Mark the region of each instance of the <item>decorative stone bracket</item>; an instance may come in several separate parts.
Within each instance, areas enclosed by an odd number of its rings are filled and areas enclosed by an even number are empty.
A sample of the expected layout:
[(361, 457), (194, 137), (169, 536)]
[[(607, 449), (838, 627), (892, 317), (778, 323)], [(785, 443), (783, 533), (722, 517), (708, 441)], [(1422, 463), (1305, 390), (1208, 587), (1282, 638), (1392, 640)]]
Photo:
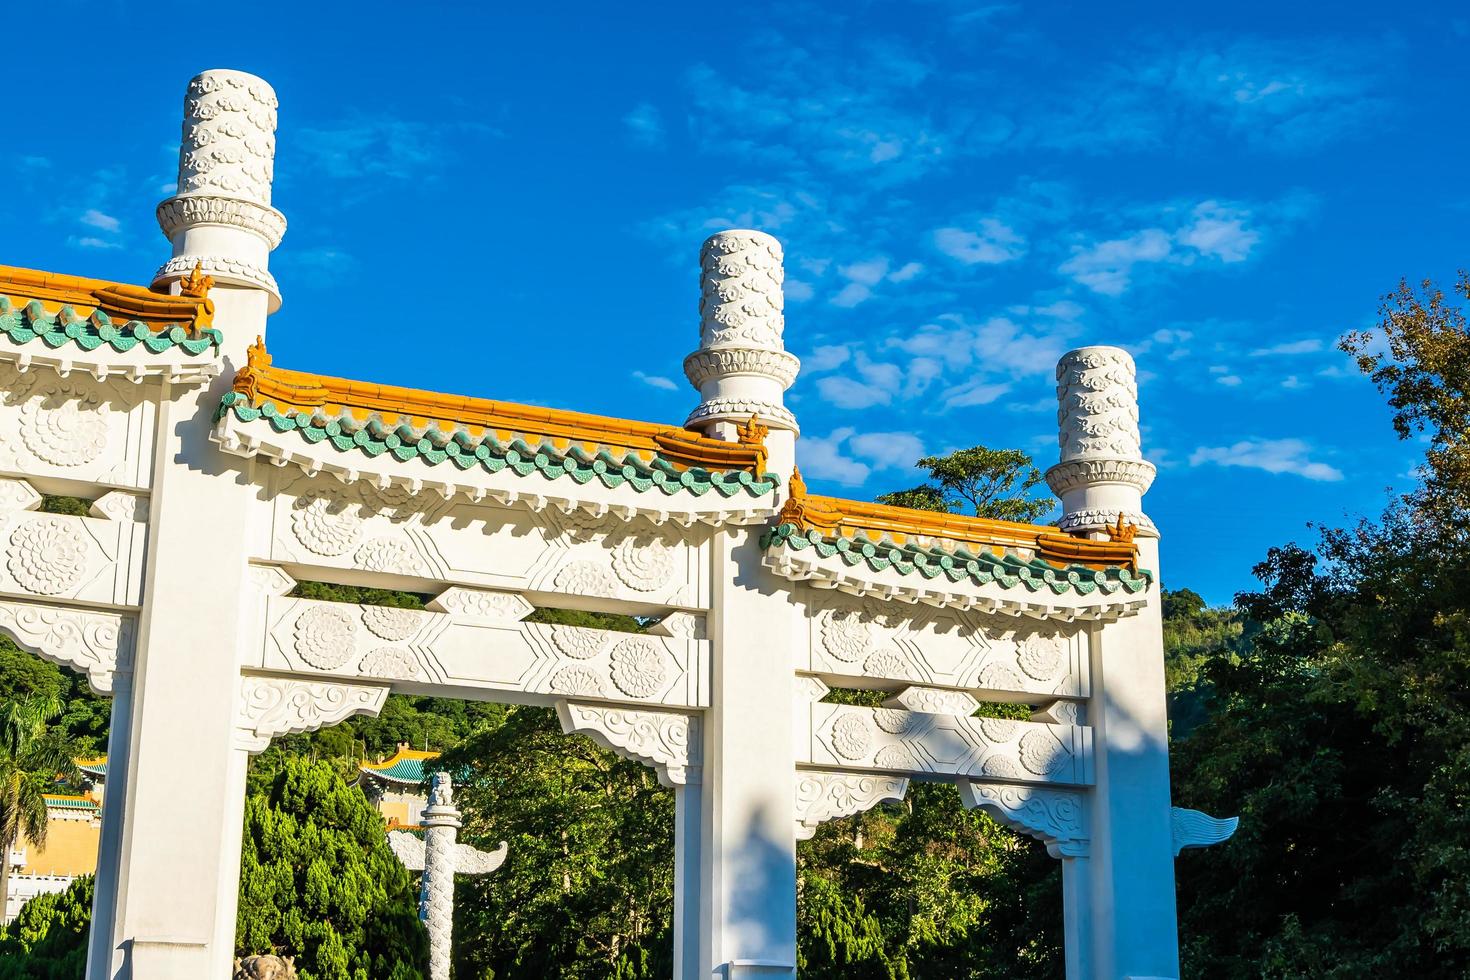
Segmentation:
[(132, 616), (111, 612), (93, 612), (64, 607), (0, 600), (0, 629), (20, 647), (49, 661), (86, 674), (94, 694), (107, 695), (113, 694), (116, 673), (131, 674), (135, 639), (135, 621)]
[(1090, 847), (1082, 794), (1063, 790), (961, 780), (958, 785), (965, 808), (980, 807), (1005, 826), (1043, 842), (1051, 856), (1057, 858), (1086, 857)]
[(563, 732), (570, 734), (587, 734), (598, 744), (626, 758), (655, 767), (660, 784), (669, 787), (700, 782), (702, 761), (702, 741), (698, 716), (669, 711), (635, 710), (603, 705), (562, 700), (555, 703)]
[(353, 715), (379, 713), (390, 689), (388, 685), (370, 685), (312, 682), (286, 677), (244, 674), (241, 682), (235, 741), (236, 747), (256, 754), (264, 750), (274, 736), (314, 730), (339, 722)]
[(1176, 857), (1183, 849), (1208, 847), (1228, 839), (1238, 830), (1239, 817), (1216, 818), (1197, 810), (1175, 807), (1171, 807), (1171, 824), (1174, 853)]
[(796, 835), (798, 840), (811, 839), (820, 824), (826, 821), (863, 812), (881, 802), (902, 800), (910, 783), (907, 777), (853, 773), (825, 770), (799, 770), (795, 773)]

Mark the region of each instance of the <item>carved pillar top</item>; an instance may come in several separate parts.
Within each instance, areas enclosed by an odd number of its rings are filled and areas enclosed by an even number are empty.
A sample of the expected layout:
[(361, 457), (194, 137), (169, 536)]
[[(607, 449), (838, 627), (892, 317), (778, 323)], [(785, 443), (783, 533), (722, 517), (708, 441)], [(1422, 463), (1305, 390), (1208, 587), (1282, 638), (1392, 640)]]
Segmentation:
[(441, 772), (433, 774), (432, 785), (427, 805), (422, 814), (422, 825), (427, 828), (446, 826), (458, 829), (462, 826), (461, 818), (462, 814), (453, 802), (451, 781), (448, 773)]
[(1045, 479), (1062, 501), (1064, 514), (1059, 527), (1073, 533), (1101, 533), (1121, 520), (1146, 536), (1158, 534), (1152, 523), (1142, 512), (1141, 498), (1152, 483), (1156, 469), (1142, 457), (1139, 421), (1138, 394), (1134, 361), (1127, 352), (1117, 347), (1093, 346), (1076, 349), (1062, 356), (1056, 368), (1060, 462), (1048, 470)]
[(800, 361), (784, 350), (783, 252), (780, 243), (770, 235), (752, 230), (728, 230), (709, 237), (701, 249), (700, 347), (684, 360), (685, 375), (702, 396), (702, 403), (690, 416), (685, 425), (728, 437), (718, 424), (735, 425), (756, 416), (763, 426), (797, 432), (796, 419), (783, 404), (783, 393), (795, 380)]
[(157, 206), (157, 217), (162, 231), (174, 246), (174, 257), (155, 273), (154, 286), (185, 279), (196, 267), (219, 283), (260, 288), (271, 294), (271, 312), (280, 306), (279, 290), (266, 267), (266, 256), (281, 240), (287, 222), (271, 204), (278, 99), (270, 85), (253, 75), (228, 69), (211, 69), (193, 78), (186, 91), (178, 176), (178, 193)]

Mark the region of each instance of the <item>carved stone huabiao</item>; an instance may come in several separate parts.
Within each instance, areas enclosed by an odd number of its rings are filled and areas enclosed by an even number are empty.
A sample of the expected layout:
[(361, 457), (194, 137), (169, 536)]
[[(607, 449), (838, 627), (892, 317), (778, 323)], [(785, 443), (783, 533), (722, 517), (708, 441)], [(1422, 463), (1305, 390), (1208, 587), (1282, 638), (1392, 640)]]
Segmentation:
[[(259, 287), (269, 294), (271, 312), (280, 306), (279, 290), (267, 267), (268, 254), (280, 241), (286, 226), (285, 217), (271, 206), (277, 103), (275, 92), (264, 80), (242, 72), (218, 69), (204, 72), (192, 79), (185, 95), (183, 134), (180, 150), (177, 195), (161, 203), (156, 210), (160, 228), (174, 245), (174, 256), (154, 274), (155, 287), (187, 278), (197, 269), (219, 283)], [(241, 232), (238, 236), (205, 235), (200, 242), (193, 233), (200, 228), (227, 228)]]
[(688, 427), (707, 430), (714, 422), (743, 423), (755, 415), (763, 425), (796, 432), (798, 428), (795, 417), (783, 404), (783, 393), (794, 382), (800, 362), (783, 348), (783, 254), (779, 241), (758, 231), (731, 230), (710, 237), (701, 248), (701, 346), (684, 360), (685, 376), (700, 393), (702, 401), (685, 422)]
[(796, 806), (796, 835), (798, 839), (810, 839), (822, 822), (863, 812), (881, 802), (902, 800), (910, 783), (907, 777), (862, 774), (817, 770), (797, 770), (795, 780)]
[(1227, 840), (1235, 833), (1239, 823), (1239, 817), (1216, 818), (1197, 810), (1175, 807), (1171, 807), (1171, 826), (1174, 852), (1176, 856), (1184, 849), (1208, 847)]
[(509, 851), (505, 841), (492, 853), (456, 841), (462, 813), (454, 806), (450, 776), (443, 772), (434, 774), (428, 805), (422, 815), (424, 839), (402, 831), (389, 832), (388, 841), (396, 857), (410, 870), (421, 871), (420, 918), (426, 923), (430, 942), (430, 980), (449, 980), (454, 898), (454, 875), (459, 874), (479, 875), (494, 871), (502, 865)]
[(1087, 347), (1069, 352), (1059, 361), (1056, 373), (1057, 385), (1060, 462), (1045, 473), (1048, 484), (1062, 500), (1064, 513), (1058, 527), (1067, 532), (1101, 532), (1122, 522), (1147, 535), (1158, 535), (1155, 526), (1142, 512), (1141, 497), (1151, 485), (1156, 469), (1142, 458), (1139, 426), (1138, 395), (1134, 362), (1127, 352), (1115, 347)]
[(247, 674), (242, 677), (236, 728), (236, 746), (253, 754), (263, 751), (274, 736), (318, 729), (358, 714), (378, 714), (389, 691), (389, 686), (314, 682), (292, 678)]
[(1089, 848), (1083, 799), (1080, 793), (1057, 789), (999, 784), (961, 780), (958, 785), (963, 803), (968, 808), (980, 807), (1004, 825), (1046, 843), (1050, 856), (1057, 858), (1087, 856)]
[(635, 710), (570, 701), (558, 701), (556, 706), (563, 732), (589, 735), (595, 742), (623, 757), (654, 766), (661, 784), (671, 787), (699, 781), (702, 752), (698, 716), (666, 711)]

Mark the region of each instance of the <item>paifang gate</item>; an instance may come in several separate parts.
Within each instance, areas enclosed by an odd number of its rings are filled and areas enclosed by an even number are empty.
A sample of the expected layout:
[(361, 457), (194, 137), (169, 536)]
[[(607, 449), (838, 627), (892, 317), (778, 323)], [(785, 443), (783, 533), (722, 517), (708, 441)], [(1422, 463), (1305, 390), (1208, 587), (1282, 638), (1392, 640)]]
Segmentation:
[[(1046, 473), (1065, 515), (1055, 528), (930, 513), (808, 494), (796, 468), (798, 421), (782, 401), (800, 366), (783, 345), (781, 245), (760, 231), (723, 231), (702, 246), (699, 344), (683, 365), (701, 400), (683, 425), (660, 425), (342, 379), (274, 365), (263, 338), (281, 299), (267, 262), (286, 225), (270, 202), (277, 101), (267, 83), (236, 71), (205, 71), (188, 84), (178, 189), (156, 212), (174, 253), (145, 288), (0, 266), (0, 627), (25, 648), (80, 671), (115, 700), (88, 977), (195, 980), (231, 974), (246, 763), (275, 737), (378, 711), (390, 690), (555, 707), (565, 728), (654, 767), (677, 798), (675, 958), (679, 978), (795, 976), (796, 841), (827, 820), (902, 797), (911, 779), (955, 781), (965, 802), (1044, 842), (1063, 866), (1069, 977), (1178, 977), (1173, 861), (1180, 848), (1220, 840), (1234, 824), (1170, 806), (1156, 529), (1141, 508), (1155, 469), (1141, 457), (1133, 360), (1119, 348), (1083, 347), (1057, 365), (1061, 460)], [(325, 581), (433, 594), (422, 612), (291, 598), (296, 581)], [(658, 618), (646, 635), (524, 622), (535, 606), (613, 611)], [(879, 709), (824, 701), (838, 687), (892, 691)], [(37, 512), (47, 493), (95, 500), (84, 518)], [(975, 716), (981, 701), (1029, 704), (1029, 721)]]

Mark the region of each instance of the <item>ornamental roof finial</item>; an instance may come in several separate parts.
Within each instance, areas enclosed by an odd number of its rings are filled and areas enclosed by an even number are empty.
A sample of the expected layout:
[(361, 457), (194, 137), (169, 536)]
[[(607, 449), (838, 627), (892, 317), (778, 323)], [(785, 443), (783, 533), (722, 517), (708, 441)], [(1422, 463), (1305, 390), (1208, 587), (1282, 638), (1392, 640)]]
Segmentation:
[(204, 299), (214, 284), (214, 278), (203, 273), (202, 262), (196, 262), (189, 275), (180, 281), (181, 295), (196, 298)]
[(758, 415), (752, 414), (747, 422), (737, 428), (738, 439), (741, 444), (754, 446), (763, 445), (769, 431), (768, 427), (760, 424)]
[(1122, 543), (1133, 543), (1137, 530), (1137, 525), (1126, 522), (1124, 514), (1120, 512), (1117, 518), (1116, 524), (1106, 529), (1110, 541)]

